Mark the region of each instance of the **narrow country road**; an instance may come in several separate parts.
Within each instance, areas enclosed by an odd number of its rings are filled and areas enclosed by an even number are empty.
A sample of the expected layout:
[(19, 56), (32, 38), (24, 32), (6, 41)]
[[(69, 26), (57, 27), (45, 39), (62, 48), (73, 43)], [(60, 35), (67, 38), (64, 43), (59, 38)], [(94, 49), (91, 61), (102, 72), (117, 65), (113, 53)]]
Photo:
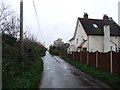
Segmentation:
[(79, 70), (75, 68), (69, 64), (67, 63), (63, 60), (56, 56), (52, 56), (52, 55), (48, 53), (50, 52), (46, 52), (46, 56), (43, 58), (44, 64), (44, 69), (41, 81), (41, 83), (39, 87), (40, 88), (86, 88), (90, 90), (92, 90), (94, 88), (101, 88), (100, 90), (102, 90), (102, 88), (110, 88), (108, 86), (100, 82), (98, 84), (98, 81), (85, 74)]

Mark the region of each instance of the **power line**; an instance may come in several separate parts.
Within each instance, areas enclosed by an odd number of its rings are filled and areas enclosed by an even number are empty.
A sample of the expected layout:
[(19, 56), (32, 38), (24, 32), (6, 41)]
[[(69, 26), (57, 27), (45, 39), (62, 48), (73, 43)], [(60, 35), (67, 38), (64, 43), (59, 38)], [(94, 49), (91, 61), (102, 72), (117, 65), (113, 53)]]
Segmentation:
[(37, 21), (39, 30), (41, 34), (41, 38), (43, 39), (43, 45), (45, 41), (44, 40), (41, 30), (40, 24), (37, 12), (34, 0), (32, 0), (33, 2), (34, 9), (36, 16)]

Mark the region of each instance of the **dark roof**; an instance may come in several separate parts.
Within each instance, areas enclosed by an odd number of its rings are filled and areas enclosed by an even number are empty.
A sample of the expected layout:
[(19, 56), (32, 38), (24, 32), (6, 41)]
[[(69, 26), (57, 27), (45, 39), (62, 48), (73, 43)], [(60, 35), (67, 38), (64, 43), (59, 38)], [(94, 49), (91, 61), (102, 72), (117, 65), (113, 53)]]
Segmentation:
[(74, 40), (74, 38), (72, 38), (68, 41), (70, 41)]
[[(113, 36), (120, 36), (120, 26), (117, 25), (113, 20), (109, 20), (97, 19), (92, 19), (78, 18), (82, 25), (87, 35), (104, 35), (104, 34), (103, 30), (105, 25), (110, 25), (110, 35)], [(97, 25), (99, 27), (95, 28), (93, 24)]]

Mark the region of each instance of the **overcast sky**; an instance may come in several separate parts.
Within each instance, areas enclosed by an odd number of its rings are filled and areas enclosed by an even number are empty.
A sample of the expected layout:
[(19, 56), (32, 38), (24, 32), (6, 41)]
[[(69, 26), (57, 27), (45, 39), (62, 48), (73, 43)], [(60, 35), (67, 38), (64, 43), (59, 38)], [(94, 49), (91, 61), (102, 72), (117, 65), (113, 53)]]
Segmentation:
[[(23, 0), (24, 4), (24, 27), (28, 32), (32, 33), (36, 37), (38, 41), (42, 42), (43, 43), (44, 41), (47, 47), (53, 43), (53, 41), (57, 39), (58, 38), (62, 38), (64, 42), (66, 42), (73, 37), (78, 16), (79, 17), (83, 17), (84, 12), (87, 12), (89, 16), (89, 18), (100, 19), (102, 19), (104, 14), (106, 14), (110, 17), (112, 17), (115, 22), (118, 23), (118, 1), (120, 0), (34, 0), (35, 2), (36, 7), (40, 23), (40, 25), (41, 31), (39, 28), (37, 22), (33, 5), (32, 0)], [(12, 7), (16, 12), (19, 16), (19, 4), (20, 0), (7, 0), (7, 3), (12, 6)]]

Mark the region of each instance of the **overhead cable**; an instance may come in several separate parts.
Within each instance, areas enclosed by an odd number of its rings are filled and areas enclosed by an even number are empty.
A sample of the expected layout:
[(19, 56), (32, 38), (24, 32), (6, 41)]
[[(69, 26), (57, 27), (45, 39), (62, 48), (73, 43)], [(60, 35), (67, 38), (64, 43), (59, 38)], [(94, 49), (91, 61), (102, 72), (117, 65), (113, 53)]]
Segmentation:
[(43, 39), (43, 45), (45, 43), (41, 30), (40, 24), (38, 16), (37, 11), (34, 0), (33, 1), (34, 10), (35, 12), (37, 21), (39, 30), (41, 35), (42, 41)]

